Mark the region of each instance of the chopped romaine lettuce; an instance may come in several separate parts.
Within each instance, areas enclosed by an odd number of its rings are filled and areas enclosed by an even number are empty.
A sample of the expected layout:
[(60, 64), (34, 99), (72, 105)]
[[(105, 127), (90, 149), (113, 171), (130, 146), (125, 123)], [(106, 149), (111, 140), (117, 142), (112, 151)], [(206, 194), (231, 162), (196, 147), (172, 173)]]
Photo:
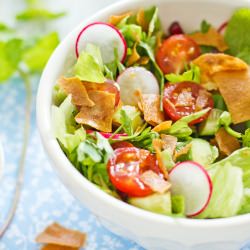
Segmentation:
[(231, 154), (231, 155), (224, 159), (211, 165), (211, 169), (212, 168), (219, 166), (223, 166), (229, 163), (230, 164), (233, 166), (241, 168), (244, 171), (248, 171), (250, 168), (250, 148), (247, 147), (237, 150)]
[(240, 209), (238, 213), (239, 214), (243, 214), (250, 213), (250, 188), (246, 188), (244, 191), (244, 195), (242, 204)]
[(145, 197), (139, 198), (136, 197), (128, 199), (128, 203), (129, 203), (137, 207), (141, 208), (145, 210), (152, 211), (152, 212), (167, 215), (171, 215), (172, 211), (171, 204), (171, 197), (170, 192), (166, 192), (168, 193), (160, 194), (156, 193)]
[(69, 154), (80, 144), (80, 142), (84, 140), (86, 135), (85, 130), (81, 127), (77, 127), (74, 118), (74, 114), (76, 110), (75, 106), (71, 103), (71, 96), (68, 96), (61, 104), (59, 107), (53, 105), (52, 108), (52, 117), (54, 128), (54, 132), (55, 136), (61, 144), (68, 155)]
[(227, 108), (225, 102), (223, 98), (220, 94), (213, 94), (212, 98), (213, 97), (214, 104), (214, 108), (219, 109), (223, 111), (227, 111)]
[(166, 149), (161, 152), (160, 153), (160, 157), (164, 166), (168, 171), (172, 169), (175, 165), (175, 161), (174, 163), (173, 158), (171, 154), (168, 149)]
[(84, 49), (80, 54), (76, 64), (74, 68), (74, 72), (76, 76), (77, 77), (81, 80), (86, 81), (98, 83), (103, 83), (106, 79), (103, 72), (104, 67), (102, 62), (100, 49), (94, 45), (88, 44), (85, 51)]
[(217, 167), (210, 170), (209, 173), (211, 177), (213, 183), (213, 187), (212, 196), (208, 206), (201, 214), (196, 217), (202, 219), (209, 218), (224, 218), (234, 216), (237, 214), (241, 206), (244, 194), (244, 189), (242, 179), (242, 170), (239, 168), (232, 165), (229, 163), (224, 165), (217, 165)]
[(225, 40), (229, 47), (229, 51), (232, 55), (237, 56), (238, 56), (244, 60), (248, 63), (250, 63), (250, 35), (249, 31), (250, 21), (250, 9), (248, 8), (242, 8), (235, 11), (228, 24), (225, 33)]
[(197, 66), (193, 64), (192, 63), (190, 69), (186, 71), (182, 74), (175, 74), (173, 73), (165, 75), (166, 79), (171, 83), (176, 83), (180, 82), (189, 81), (197, 83), (200, 83), (200, 68)]

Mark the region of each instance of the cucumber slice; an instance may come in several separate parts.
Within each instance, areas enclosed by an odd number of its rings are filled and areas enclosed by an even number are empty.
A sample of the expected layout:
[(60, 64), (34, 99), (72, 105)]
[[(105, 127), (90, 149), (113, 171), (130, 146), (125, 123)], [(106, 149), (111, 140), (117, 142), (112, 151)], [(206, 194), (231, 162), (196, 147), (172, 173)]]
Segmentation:
[(128, 203), (139, 208), (150, 211), (156, 213), (167, 215), (171, 215), (172, 210), (171, 207), (171, 197), (170, 192), (166, 192), (168, 193), (160, 194), (156, 193), (152, 195), (141, 198), (129, 198)]
[(220, 126), (219, 121), (219, 119), (223, 111), (219, 109), (212, 109), (207, 119), (200, 124), (199, 129), (199, 134), (202, 136), (207, 136), (214, 135), (218, 130)]
[(192, 140), (191, 145), (192, 145), (190, 150), (188, 154), (188, 159), (198, 163), (205, 167), (207, 167), (212, 163), (216, 160), (215, 159), (220, 155), (216, 146), (212, 146), (206, 141), (202, 139), (196, 138)]

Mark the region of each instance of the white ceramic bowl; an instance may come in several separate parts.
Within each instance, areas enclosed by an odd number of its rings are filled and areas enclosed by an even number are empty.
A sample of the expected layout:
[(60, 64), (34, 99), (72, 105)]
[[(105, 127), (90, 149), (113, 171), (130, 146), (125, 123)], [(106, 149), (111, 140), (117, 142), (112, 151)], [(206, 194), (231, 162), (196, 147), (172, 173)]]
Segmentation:
[(192, 31), (199, 27), (201, 20), (205, 19), (216, 26), (228, 19), (237, 7), (250, 7), (250, 2), (246, 0), (143, 0), (129, 0), (120, 2), (105, 9), (89, 19), (83, 22), (75, 29), (63, 40), (50, 59), (43, 73), (40, 83), (37, 100), (37, 115), (38, 125), (45, 149), (53, 163), (54, 168), (58, 174), (61, 180), (74, 196), (78, 199), (98, 217), (108, 229), (118, 234), (133, 240), (140, 244), (147, 249), (162, 250), (160, 249), (175, 250), (177, 249), (182, 250), (188, 249), (203, 250), (215, 250), (219, 249), (228, 250), (232, 249), (237, 250), (248, 240), (250, 240), (250, 214), (224, 219), (204, 220), (180, 219), (154, 214), (131, 206), (110, 196), (97, 188), (80, 174), (67, 159), (56, 140), (52, 132), (51, 115), (51, 105), (52, 89), (58, 77), (64, 73), (74, 60), (74, 45), (77, 35), (82, 28), (87, 24), (94, 21), (106, 21), (110, 15), (121, 13), (131, 10), (157, 5), (160, 10), (160, 15), (164, 28), (168, 27), (172, 21), (178, 20), (186, 31)]

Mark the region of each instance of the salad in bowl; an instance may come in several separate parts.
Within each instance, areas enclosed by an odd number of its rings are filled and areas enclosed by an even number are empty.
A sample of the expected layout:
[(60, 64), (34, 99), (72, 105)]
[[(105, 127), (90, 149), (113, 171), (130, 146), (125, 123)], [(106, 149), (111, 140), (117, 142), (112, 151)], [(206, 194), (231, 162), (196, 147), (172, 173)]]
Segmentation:
[(105, 22), (93, 22), (82, 28), (75, 41), (75, 64), (58, 79), (53, 91), (52, 120), (54, 134), (67, 158), (82, 175), (99, 188), (118, 199), (142, 209), (168, 216), (201, 219), (225, 218), (250, 213), (250, 44), (249, 28), (250, 24), (250, 9), (240, 8), (235, 11), (229, 20), (217, 27), (204, 20), (191, 32), (186, 32), (178, 20), (172, 23), (167, 30), (162, 28), (157, 5), (136, 11), (114, 14)]

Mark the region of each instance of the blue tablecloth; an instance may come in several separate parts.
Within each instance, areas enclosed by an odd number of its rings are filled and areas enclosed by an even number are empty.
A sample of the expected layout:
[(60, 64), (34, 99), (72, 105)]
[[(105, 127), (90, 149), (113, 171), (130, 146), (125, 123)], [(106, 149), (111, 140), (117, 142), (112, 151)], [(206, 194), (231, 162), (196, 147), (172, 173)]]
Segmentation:
[[(33, 94), (33, 101), (32, 122), (31, 135), (26, 162), (25, 181), (20, 202), (14, 220), (5, 235), (0, 241), (0, 250), (33, 250), (41, 248), (34, 241), (35, 237), (41, 230), (52, 222), (56, 221), (65, 226), (74, 229), (78, 229), (87, 233), (88, 235), (86, 250), (142, 250), (142, 248), (126, 239), (117, 236), (108, 231), (97, 221), (96, 217), (92, 214), (77, 201), (72, 196), (61, 183), (53, 171), (43, 150), (36, 125), (35, 114), (35, 98), (37, 86), (34, 83)], [(24, 117), (24, 108), (25, 94), (22, 81), (15, 79), (8, 84), (0, 86), (0, 137), (4, 147), (6, 163), (4, 169), (4, 175), (0, 182), (0, 224), (4, 220), (13, 192), (22, 143), (22, 133)], [(250, 246), (243, 249), (250, 250)]]
[[(35, 114), (35, 99), (37, 86), (34, 85), (33, 92), (33, 100), (32, 123), (31, 134), (26, 162), (25, 181), (20, 202), (13, 222), (4, 236), (0, 241), (0, 250), (27, 250), (40, 249), (40, 246), (34, 242), (35, 237), (41, 230), (52, 222), (56, 221), (65, 226), (74, 229), (78, 229), (88, 234), (86, 250), (110, 250), (114, 249), (125, 250), (140, 250), (143, 249), (128, 240), (124, 239), (113, 234), (107, 230), (97, 221), (95, 216), (92, 214), (77, 201), (72, 196), (61, 183), (53, 171), (46, 155), (43, 150), (36, 125)], [(4, 175), (0, 182), (0, 223), (2, 224), (10, 203), (13, 192), (22, 143), (22, 133), (24, 118), (24, 109), (25, 93), (22, 81), (15, 79), (9, 83), (0, 86), (0, 138), (4, 147), (6, 163), (4, 169)]]

